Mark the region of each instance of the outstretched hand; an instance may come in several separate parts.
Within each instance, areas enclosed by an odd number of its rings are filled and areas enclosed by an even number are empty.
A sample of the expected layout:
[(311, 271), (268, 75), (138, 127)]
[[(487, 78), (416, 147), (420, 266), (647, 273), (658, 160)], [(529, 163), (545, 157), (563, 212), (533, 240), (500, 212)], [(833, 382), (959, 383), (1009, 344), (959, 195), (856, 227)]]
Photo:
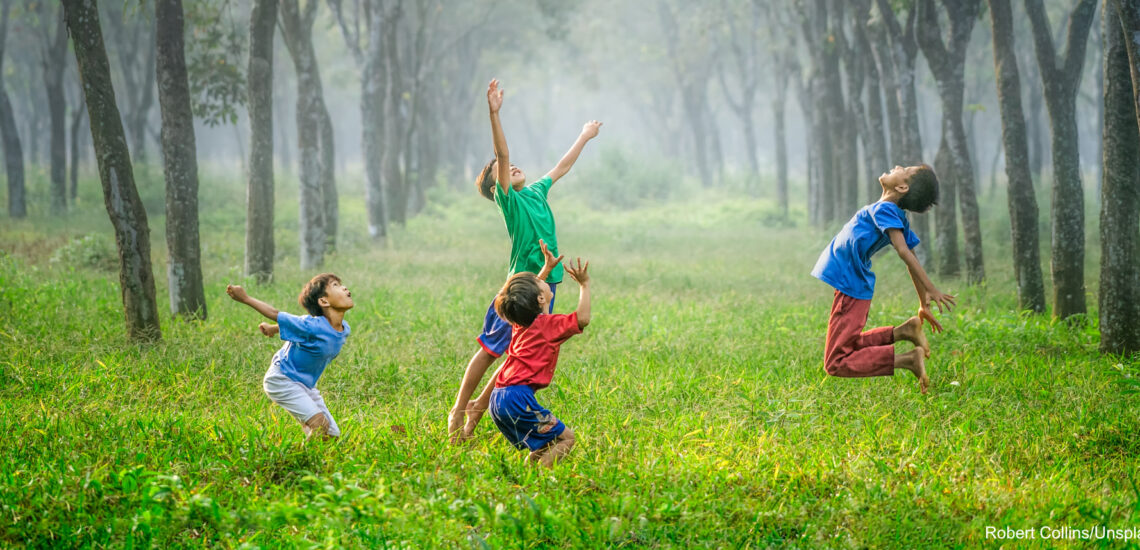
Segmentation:
[(589, 263), (587, 260), (584, 265), (581, 258), (576, 258), (576, 267), (574, 262), (567, 262), (564, 266), (565, 272), (581, 286), (585, 286), (589, 281), (589, 276), (587, 272)]
[(602, 125), (602, 123), (596, 120), (591, 120), (584, 125), (582, 130), (581, 135), (587, 138), (587, 139), (591, 139), (597, 136)]
[(552, 271), (563, 259), (565, 255), (560, 255), (556, 257), (549, 250), (545, 242), (541, 239), (539, 239), (540, 248), (545, 260), (544, 271)]
[(500, 110), (503, 100), (503, 90), (499, 86), (499, 81), (496, 79), (492, 79), (489, 84), (487, 92), (487, 98), (489, 109), (491, 113), (496, 113)]
[(932, 303), (938, 307), (940, 313), (943, 313), (943, 307), (945, 307), (945, 311), (951, 311), (956, 304), (956, 300), (955, 296), (943, 293), (935, 288), (927, 292), (927, 298), (925, 306), (928, 307)]
[(264, 322), (259, 324), (259, 329), (261, 333), (267, 337), (271, 337), (276, 336), (279, 332), (279, 326), (275, 324), (265, 323)]
[[(918, 316), (921, 321), (930, 323), (932, 332), (939, 333), (943, 331), (943, 328), (926, 305), (925, 305), (918, 310)], [(921, 327), (919, 329), (921, 332)]]
[(233, 285), (227, 285), (226, 291), (229, 296), (236, 301), (243, 303), (247, 301), (249, 297), (245, 290), (241, 286)]

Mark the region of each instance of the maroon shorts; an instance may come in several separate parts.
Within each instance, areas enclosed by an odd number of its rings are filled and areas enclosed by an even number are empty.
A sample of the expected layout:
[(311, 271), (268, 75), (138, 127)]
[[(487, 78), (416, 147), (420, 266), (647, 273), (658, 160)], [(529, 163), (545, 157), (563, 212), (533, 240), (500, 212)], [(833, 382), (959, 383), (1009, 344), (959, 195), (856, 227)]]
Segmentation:
[(831, 376), (846, 377), (888, 376), (893, 374), (894, 366), (893, 327), (880, 327), (864, 332), (871, 301), (857, 299), (844, 294), (836, 290), (834, 297), (825, 346), (825, 369)]

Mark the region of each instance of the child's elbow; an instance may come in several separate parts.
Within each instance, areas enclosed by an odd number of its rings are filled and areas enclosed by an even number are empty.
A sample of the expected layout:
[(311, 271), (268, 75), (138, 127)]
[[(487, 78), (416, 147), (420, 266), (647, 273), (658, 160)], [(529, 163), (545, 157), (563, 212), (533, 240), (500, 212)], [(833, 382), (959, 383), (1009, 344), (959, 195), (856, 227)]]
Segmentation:
[(584, 316), (578, 315), (578, 329), (583, 330), (589, 325), (590, 321), (589, 316)]

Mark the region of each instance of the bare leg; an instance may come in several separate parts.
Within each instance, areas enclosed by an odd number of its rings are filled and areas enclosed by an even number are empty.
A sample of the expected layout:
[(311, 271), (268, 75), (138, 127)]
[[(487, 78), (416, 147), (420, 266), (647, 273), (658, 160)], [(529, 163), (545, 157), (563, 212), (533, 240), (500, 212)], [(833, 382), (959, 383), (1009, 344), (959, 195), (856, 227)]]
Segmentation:
[(449, 413), (448, 424), (448, 433), (453, 443), (458, 442), (461, 428), (463, 427), (464, 415), (468, 407), (471, 398), (489, 366), (496, 361), (495, 357), (480, 348), (470, 361), (467, 367), (453, 406)]
[(315, 436), (321, 439), (332, 439), (336, 437), (331, 435), (327, 432), (331, 426), (330, 418), (323, 413), (317, 413), (303, 424), (303, 428), (306, 434), (307, 439), (311, 438)]
[(924, 332), (921, 319), (918, 317), (911, 317), (907, 321), (895, 328), (893, 334), (895, 341), (904, 340), (911, 342), (918, 348), (924, 349), (924, 357), (929, 358), (931, 353), (929, 344)]
[(540, 449), (531, 453), (528, 458), (528, 462), (540, 464), (548, 468), (552, 468), (554, 463), (560, 460), (567, 455), (574, 446), (576, 442), (574, 433), (568, 426), (554, 441)]
[(495, 385), (495, 378), (493, 375), (485, 385), (483, 390), (477, 399), (469, 402), (466, 411), (467, 419), (462, 431), (461, 438), (465, 440), (472, 437), (474, 430), (481, 418), (488, 409), (491, 395)]
[(925, 369), (924, 349), (917, 347), (908, 352), (895, 355), (894, 367), (897, 369), (904, 369), (913, 373), (918, 379), (922, 393), (927, 393), (930, 382)]

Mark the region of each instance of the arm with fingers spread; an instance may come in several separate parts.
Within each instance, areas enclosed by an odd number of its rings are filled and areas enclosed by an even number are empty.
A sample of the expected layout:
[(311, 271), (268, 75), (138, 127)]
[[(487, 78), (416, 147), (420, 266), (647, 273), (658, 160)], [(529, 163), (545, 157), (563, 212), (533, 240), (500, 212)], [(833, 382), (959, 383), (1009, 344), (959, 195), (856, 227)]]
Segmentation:
[(564, 266), (566, 273), (572, 278), (580, 284), (580, 292), (578, 305), (576, 311), (579, 329), (584, 329), (590, 322), (591, 303), (589, 287), (589, 276), (587, 272), (589, 262), (582, 263), (582, 261), (579, 257), (576, 261), (576, 266), (570, 263)]
[(933, 329), (940, 332), (942, 328), (929, 309), (929, 304), (932, 300), (938, 307), (941, 314), (944, 305), (949, 311), (955, 303), (955, 298), (938, 290), (925, 272), (912, 250), (908, 247), (902, 230), (898, 229), (888, 229), (887, 232), (892, 245), (901, 259), (907, 267), (920, 302), (919, 316), (925, 321), (929, 321)]
[(499, 112), (503, 99), (503, 90), (499, 88), (499, 82), (493, 78), (488, 87), (487, 94), (496, 163), (495, 174), (500, 190), (505, 193), (509, 190), (511, 184), (510, 179), (510, 168), (509, 153), (499, 116)]

